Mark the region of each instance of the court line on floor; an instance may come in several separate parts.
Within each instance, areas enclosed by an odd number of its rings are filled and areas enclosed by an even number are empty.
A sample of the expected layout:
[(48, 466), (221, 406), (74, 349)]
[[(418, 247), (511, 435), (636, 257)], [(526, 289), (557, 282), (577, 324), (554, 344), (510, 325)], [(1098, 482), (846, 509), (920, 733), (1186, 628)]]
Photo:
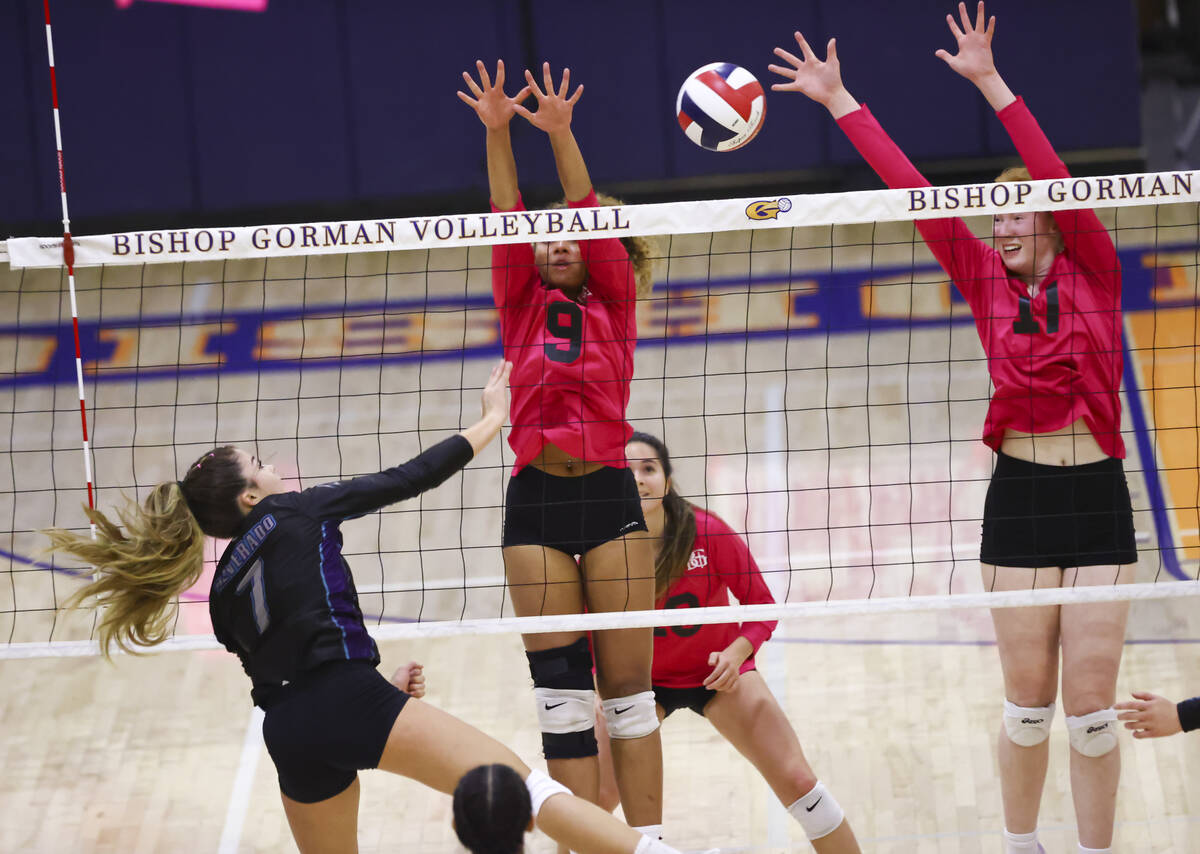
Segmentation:
[(263, 710), (257, 706), (252, 706), (243, 742), (243, 746), (230, 796), (224, 824), (218, 847), (218, 854), (236, 854), (239, 847), (246, 814), (248, 810), (253, 782), (264, 743), (262, 735)]

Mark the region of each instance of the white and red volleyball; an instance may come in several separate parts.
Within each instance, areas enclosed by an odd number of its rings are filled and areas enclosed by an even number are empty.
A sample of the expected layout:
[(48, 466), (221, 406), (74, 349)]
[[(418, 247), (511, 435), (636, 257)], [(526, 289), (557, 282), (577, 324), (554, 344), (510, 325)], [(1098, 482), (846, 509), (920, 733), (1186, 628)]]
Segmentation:
[(752, 73), (732, 63), (716, 62), (701, 67), (688, 76), (678, 93), (676, 107), (678, 121), (686, 136), (696, 144), (713, 151), (724, 152), (735, 150), (749, 143), (761, 128), (765, 112), (765, 98), (762, 86)]

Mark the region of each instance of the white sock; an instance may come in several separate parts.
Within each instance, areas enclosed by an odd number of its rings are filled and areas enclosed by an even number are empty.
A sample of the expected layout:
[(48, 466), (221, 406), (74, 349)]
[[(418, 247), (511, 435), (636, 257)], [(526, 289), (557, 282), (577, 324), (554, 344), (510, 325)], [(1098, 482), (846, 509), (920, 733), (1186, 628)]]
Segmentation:
[(1112, 854), (1112, 850), (1111, 846), (1099, 849), (1085, 847), (1081, 842), (1078, 846), (1079, 854)]
[(655, 840), (661, 840), (663, 836), (663, 823), (641, 826), (634, 826), (631, 828), (646, 836)]
[(643, 835), (635, 848), (634, 854), (681, 854), (677, 850), (667, 845), (660, 840)]
[(1032, 832), (1021, 834), (1010, 833), (1006, 828), (1003, 833), (1005, 844), (1005, 854), (1036, 854), (1039, 849), (1037, 838), (1037, 832), (1036, 828)]

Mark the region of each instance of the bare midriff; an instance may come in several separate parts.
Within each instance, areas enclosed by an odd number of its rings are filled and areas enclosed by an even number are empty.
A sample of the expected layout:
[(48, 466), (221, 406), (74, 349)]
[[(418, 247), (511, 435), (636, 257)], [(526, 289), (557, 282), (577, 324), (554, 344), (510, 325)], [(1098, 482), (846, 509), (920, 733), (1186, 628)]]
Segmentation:
[(1000, 451), (1007, 455), (1021, 460), (1044, 465), (1066, 466), (1081, 465), (1098, 462), (1108, 458), (1107, 454), (1102, 450), (1082, 418), (1055, 431), (1031, 434), (1010, 429), (1006, 430)]
[(579, 460), (554, 444), (546, 443), (539, 453), (529, 464), (549, 475), (563, 477), (577, 477), (586, 475), (605, 467), (604, 462)]

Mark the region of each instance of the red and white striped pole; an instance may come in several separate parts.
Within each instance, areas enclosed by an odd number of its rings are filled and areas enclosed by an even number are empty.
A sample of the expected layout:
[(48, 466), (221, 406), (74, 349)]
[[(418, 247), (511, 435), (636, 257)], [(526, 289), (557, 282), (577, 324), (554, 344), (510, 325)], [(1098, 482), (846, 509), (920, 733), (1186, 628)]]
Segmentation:
[[(95, 507), (84, 388), (78, 314), (75, 288), (73, 244), (70, 231), (58, 97), (51, 24), (49, 0), (43, 0), (44, 6), (45, 24), (49, 63), (58, 169), (63, 218), (63, 258), (67, 271), (74, 336), (77, 384), (78, 388), (83, 440), (83, 451), (89, 508)], [(91, 530), (95, 536), (95, 525)]]

